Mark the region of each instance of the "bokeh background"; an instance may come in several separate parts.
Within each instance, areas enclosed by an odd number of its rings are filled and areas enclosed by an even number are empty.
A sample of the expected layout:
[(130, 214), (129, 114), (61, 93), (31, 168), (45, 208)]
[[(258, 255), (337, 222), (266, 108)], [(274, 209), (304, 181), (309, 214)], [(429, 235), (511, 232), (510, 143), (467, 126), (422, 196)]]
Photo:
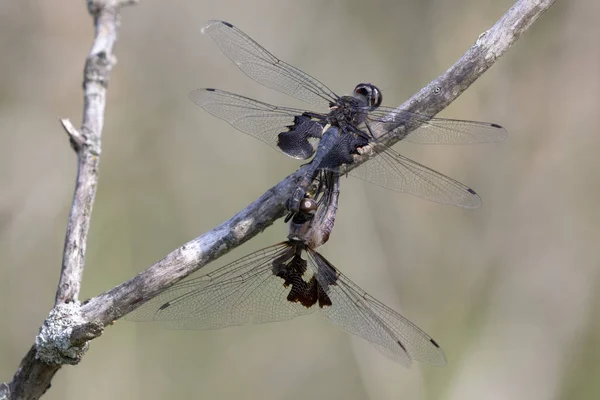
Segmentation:
[[(473, 146), (419, 146), (399, 143), (396, 149), (475, 188), (484, 200), (481, 210), (463, 210), (388, 191), (352, 178), (344, 179), (336, 229), (322, 253), (357, 284), (419, 325), (442, 345), (450, 363), (443, 369), (417, 363), (408, 370), (386, 359), (364, 341), (347, 334), (318, 314), (280, 323), (201, 332), (169, 331), (156, 326), (119, 321), (94, 342), (80, 366), (61, 369), (45, 399), (162, 399), (166, 398), (321, 399), (595, 399), (600, 397), (600, 229), (600, 143), (598, 110), (600, 106), (600, 4), (597, 0), (559, 1), (480, 79), (441, 115), (456, 118), (487, 120), (505, 125), (511, 137), (505, 143)], [(373, 82), (383, 90), (385, 104), (395, 107), (451, 65), (512, 5), (512, 1), (439, 0), (435, 1), (232, 1), (144, 0), (136, 7), (125, 9), (116, 53), (119, 60), (109, 85), (99, 188), (90, 232), (82, 299), (99, 294), (138, 273), (176, 247), (224, 221), (297, 168), (298, 164), (201, 110), (186, 98), (190, 89), (216, 86), (276, 104), (305, 105), (257, 85), (238, 70), (199, 29), (206, 20), (218, 18), (234, 23), (281, 58), (317, 77), (339, 93), (349, 93), (357, 82)], [(68, 117), (78, 126), (82, 108), (82, 69), (94, 32), (83, 1), (4, 0), (0, 7), (0, 381), (9, 381), (53, 303), (77, 162), (57, 118)], [(202, 271), (206, 271), (285, 238), (286, 227), (280, 220), (261, 235)]]

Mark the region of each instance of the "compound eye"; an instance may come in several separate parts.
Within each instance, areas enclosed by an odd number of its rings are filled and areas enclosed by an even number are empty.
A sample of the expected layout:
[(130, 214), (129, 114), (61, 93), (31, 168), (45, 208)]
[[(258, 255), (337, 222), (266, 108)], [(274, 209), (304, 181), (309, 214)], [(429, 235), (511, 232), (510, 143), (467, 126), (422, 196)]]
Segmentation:
[(368, 83), (362, 83), (357, 85), (354, 91), (355, 95), (362, 97), (364, 99), (371, 110), (375, 109), (381, 105), (382, 101), (382, 95), (379, 89), (373, 85)]
[(370, 106), (374, 109), (378, 108), (382, 103), (383, 97), (380, 91), (377, 87), (373, 86), (372, 87), (372, 95), (370, 100)]
[(371, 92), (369, 85), (370, 84), (361, 83), (356, 86), (354, 90), (355, 95), (357, 95), (363, 97), (368, 100), (370, 98)]
[(299, 207), (299, 211), (304, 214), (310, 215), (314, 215), (318, 207), (318, 206), (317, 202), (313, 199), (309, 198), (303, 198), (301, 202)]

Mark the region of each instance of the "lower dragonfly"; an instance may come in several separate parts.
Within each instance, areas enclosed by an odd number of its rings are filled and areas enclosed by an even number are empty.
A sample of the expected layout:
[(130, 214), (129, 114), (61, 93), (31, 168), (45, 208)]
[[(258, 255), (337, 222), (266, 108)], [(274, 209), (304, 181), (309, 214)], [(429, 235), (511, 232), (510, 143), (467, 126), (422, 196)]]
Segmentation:
[(288, 240), (255, 252), (203, 276), (177, 283), (140, 306), (125, 318), (135, 321), (156, 321), (169, 328), (182, 329), (217, 329), (229, 326), (287, 320), (319, 309), (327, 318), (347, 331), (368, 341), (387, 357), (407, 367), (415, 360), (439, 366), (446, 365), (446, 357), (437, 342), (407, 319), (368, 294), (344, 275), (319, 253), (316, 249), (327, 241), (334, 225), (339, 195), (339, 175), (329, 171), (319, 171), (297, 213), (291, 217)]

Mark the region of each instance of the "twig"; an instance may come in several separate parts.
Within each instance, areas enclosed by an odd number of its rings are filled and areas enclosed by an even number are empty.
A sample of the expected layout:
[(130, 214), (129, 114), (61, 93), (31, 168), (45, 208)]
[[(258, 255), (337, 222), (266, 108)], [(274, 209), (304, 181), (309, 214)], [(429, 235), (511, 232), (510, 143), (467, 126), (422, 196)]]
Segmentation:
[[(122, 6), (134, 4), (134, 0), (87, 0), (88, 11), (94, 17), (95, 29), (95, 37), (92, 48), (86, 60), (83, 83), (84, 93), (84, 106), (81, 131), (77, 131), (68, 119), (62, 119), (61, 123), (70, 137), (70, 141), (78, 157), (78, 171), (71, 211), (68, 222), (63, 254), (62, 266), (55, 299), (55, 307), (76, 301), (79, 293), (84, 265), (88, 231), (98, 182), (98, 174), (101, 137), (106, 99), (106, 90), (111, 70), (116, 63), (113, 48), (116, 41), (120, 18), (119, 12)], [(38, 347), (34, 346), (30, 349), (20, 365), (10, 384), (10, 399), (37, 399), (47, 390), (54, 375), (62, 364), (47, 364), (39, 359)], [(89, 332), (83, 333), (80, 328), (73, 331), (78, 348), (84, 349), (85, 341), (80, 339), (98, 336), (97, 325), (83, 322), (83, 326), (89, 327)], [(72, 335), (69, 329), (67, 339)]]
[(60, 121), (69, 137), (71, 145), (76, 152), (79, 152), (85, 143), (85, 138), (73, 125), (69, 119), (64, 118), (60, 120)]
[[(228, 221), (175, 250), (163, 259), (130, 280), (86, 302), (74, 319), (85, 321), (66, 333), (73, 345), (81, 346), (89, 339), (99, 336), (104, 326), (133, 310), (138, 304), (255, 236), (285, 214), (285, 204), (292, 190), (307, 168), (302, 168), (266, 192), (257, 200)], [(81, 133), (77, 132), (67, 120), (62, 123), (79, 155), (79, 170), (72, 212), (70, 217), (60, 282), (56, 297), (56, 310), (64, 303), (76, 300), (81, 280), (90, 215), (97, 182), (98, 159), (105, 101), (105, 93), (109, 72), (115, 61), (112, 52), (118, 25), (118, 10), (121, 5), (134, 3), (130, 0), (88, 0), (88, 6), (96, 21), (96, 40), (86, 64), (84, 84), (85, 92), (84, 118)], [(434, 116), (452, 102), (480, 76), (553, 4), (556, 0), (519, 0), (491, 29), (479, 36), (475, 44), (447, 71), (405, 102), (398, 110), (408, 110)], [(43, 394), (60, 364), (47, 364), (39, 360), (35, 345), (29, 350), (10, 385), (10, 399), (37, 399)], [(388, 144), (393, 144), (403, 138), (399, 136), (388, 139)], [(0, 386), (0, 394), (5, 396), (6, 386)]]
[(67, 227), (61, 273), (55, 299), (55, 305), (75, 300), (79, 293), (84, 264), (88, 230), (98, 182), (99, 157), (101, 150), (101, 135), (104, 122), (104, 114), (106, 102), (106, 91), (111, 71), (117, 61), (113, 51), (120, 22), (119, 7), (135, 3), (130, 0), (87, 0), (88, 11), (93, 15), (95, 23), (95, 39), (91, 50), (86, 60), (83, 85), (84, 89), (84, 108), (81, 132), (77, 131), (67, 119), (60, 120), (70, 137), (72, 144), (78, 155), (78, 170), (72, 206)]

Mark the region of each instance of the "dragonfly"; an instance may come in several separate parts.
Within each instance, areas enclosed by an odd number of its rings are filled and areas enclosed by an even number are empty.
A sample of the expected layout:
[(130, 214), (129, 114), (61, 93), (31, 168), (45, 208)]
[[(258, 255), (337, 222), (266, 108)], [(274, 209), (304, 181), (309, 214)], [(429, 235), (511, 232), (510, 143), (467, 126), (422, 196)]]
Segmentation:
[[(401, 155), (386, 144), (391, 137), (410, 142), (424, 144), (468, 144), (497, 142), (507, 138), (507, 131), (501, 126), (494, 123), (440, 118), (382, 106), (382, 92), (372, 83), (361, 83), (355, 86), (352, 96), (339, 96), (317, 79), (276, 57), (239, 29), (225, 21), (209, 21), (201, 30), (211, 37), (226, 56), (246, 75), (260, 84), (309, 103), (326, 111), (319, 112), (273, 105), (219, 89), (205, 88), (190, 91), (189, 98), (211, 114), (227, 122), (235, 128), (260, 140), (290, 157), (306, 160), (314, 156), (306, 183), (310, 182), (318, 169), (329, 170), (341, 175), (347, 173), (386, 188), (415, 195), (433, 201), (468, 208), (478, 208), (482, 201), (475, 191), (459, 182)], [(325, 146), (323, 138), (327, 128), (332, 126), (338, 128), (338, 136)], [(295, 211), (304, 192), (300, 193), (290, 210)], [(373, 160), (361, 163), (365, 157)]]
[(135, 321), (156, 321), (168, 328), (183, 329), (220, 329), (228, 326), (288, 320), (318, 310), (331, 321), (351, 333), (366, 340), (387, 357), (407, 367), (415, 360), (439, 366), (447, 364), (444, 352), (435, 340), (407, 319), (367, 293), (343, 274), (318, 252), (317, 248), (327, 241), (333, 228), (338, 204), (340, 175), (333, 172), (321, 170), (308, 190), (303, 205), (303, 212), (296, 212), (290, 223), (288, 240), (252, 253), (205, 275), (177, 283), (140, 306), (125, 318)]

